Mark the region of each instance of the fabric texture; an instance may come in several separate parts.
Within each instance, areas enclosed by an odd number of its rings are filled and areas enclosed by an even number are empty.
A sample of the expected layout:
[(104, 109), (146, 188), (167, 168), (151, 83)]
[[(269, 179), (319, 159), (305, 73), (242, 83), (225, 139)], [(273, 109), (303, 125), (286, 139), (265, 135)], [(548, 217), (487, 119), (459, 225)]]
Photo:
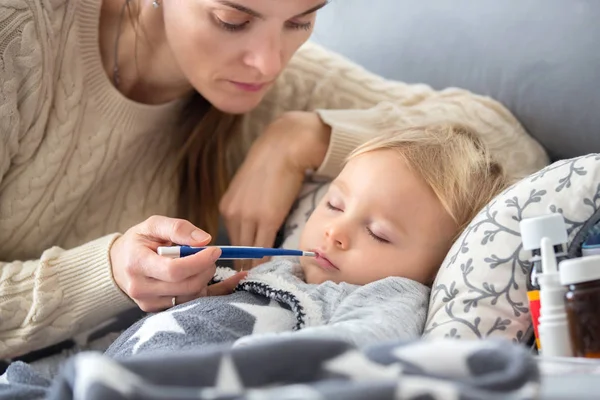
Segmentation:
[[(11, 357), (55, 343), (93, 327), (135, 304), (119, 290), (112, 278), (109, 257), (109, 248), (120, 233), (154, 214), (173, 216), (178, 192), (178, 181), (172, 178), (175, 156), (185, 137), (174, 128), (183, 101), (153, 106), (131, 102), (114, 89), (103, 67), (98, 46), (100, 2), (96, 0), (5, 0), (0, 6), (0, 224), (0, 314), (0, 357)], [(539, 168), (547, 161), (542, 148), (530, 138), (514, 117), (496, 101), (456, 89), (438, 92), (425, 85), (411, 85), (381, 79), (343, 58), (310, 43), (298, 52), (259, 107), (245, 117), (241, 127), (244, 135), (228, 155), (232, 170), (239, 165), (252, 142), (274, 118), (289, 110), (318, 110), (323, 120), (332, 126), (332, 137), (327, 155), (317, 174), (332, 177), (339, 171), (341, 161), (353, 147), (385, 129), (449, 119), (471, 124), (480, 131), (527, 151), (527, 156), (511, 162), (524, 170)]]
[[(304, 282), (301, 268), (295, 259), (283, 259), (266, 263), (252, 270), (231, 295), (201, 298), (144, 318), (125, 331), (106, 351), (107, 355), (118, 358), (161, 352), (189, 351), (213, 344), (234, 342), (238, 345), (251, 346), (287, 338), (341, 339), (355, 346), (362, 347), (393, 340), (412, 340), (420, 337), (424, 326), (429, 295), (429, 288), (417, 282), (403, 278), (391, 277), (362, 286), (328, 281), (321, 284), (309, 284)], [(220, 268), (215, 280), (219, 281), (233, 274), (233, 270)]]
[(224, 400), (231, 399), (376, 400), (470, 399), (487, 400), (531, 400), (540, 398), (540, 372), (532, 356), (521, 346), (505, 341), (463, 341), (451, 340), (392, 342), (365, 349), (358, 349), (341, 340), (323, 339), (289, 338), (252, 347), (230, 349), (222, 346), (185, 352), (139, 356), (124, 360), (115, 360), (98, 353), (81, 353), (71, 359), (58, 377), (51, 381), (45, 380), (23, 363), (12, 364), (0, 384), (0, 400), (41, 398), (66, 400), (71, 399), (199, 399)]

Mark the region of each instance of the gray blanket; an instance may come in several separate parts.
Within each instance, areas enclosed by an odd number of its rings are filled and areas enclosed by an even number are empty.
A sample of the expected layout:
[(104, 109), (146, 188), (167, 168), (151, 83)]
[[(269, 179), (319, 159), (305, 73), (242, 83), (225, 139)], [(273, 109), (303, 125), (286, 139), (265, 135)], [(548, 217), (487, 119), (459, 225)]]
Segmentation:
[[(305, 283), (297, 260), (280, 259), (262, 265), (252, 270), (232, 295), (199, 299), (147, 317), (136, 323), (119, 337), (107, 351), (107, 355), (118, 358), (160, 351), (176, 351), (197, 349), (210, 344), (227, 343), (248, 346), (289, 336), (296, 337), (341, 339), (361, 347), (390, 340), (408, 340), (420, 337), (425, 321), (429, 289), (423, 285), (404, 278), (392, 277), (362, 286), (340, 283), (326, 282), (318, 285)], [(214, 281), (219, 281), (233, 274), (229, 269), (219, 268)]]
[(82, 353), (72, 358), (53, 381), (41, 378), (26, 364), (14, 362), (0, 380), (0, 400), (29, 399), (166, 399), (174, 400), (195, 399), (229, 400), (233, 399), (274, 400), (296, 399), (311, 400), (373, 400), (476, 399), (489, 400), (536, 399), (540, 390), (540, 376), (533, 357), (520, 345), (502, 341), (457, 341), (453, 339), (437, 341), (418, 341), (406, 343), (392, 343), (360, 350), (341, 340), (322, 339), (287, 338), (247, 347), (211, 347), (185, 352), (148, 354), (123, 360), (115, 360), (99, 353)]

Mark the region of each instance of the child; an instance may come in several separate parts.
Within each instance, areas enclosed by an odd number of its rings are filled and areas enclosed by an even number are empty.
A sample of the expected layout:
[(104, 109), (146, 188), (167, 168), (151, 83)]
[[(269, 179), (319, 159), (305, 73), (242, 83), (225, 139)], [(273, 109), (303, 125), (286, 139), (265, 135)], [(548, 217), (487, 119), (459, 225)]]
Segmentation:
[[(380, 136), (357, 148), (349, 157), (341, 173), (331, 184), (328, 191), (307, 222), (300, 239), (300, 249), (317, 252), (317, 258), (281, 259), (265, 263), (252, 270), (232, 295), (201, 298), (145, 318), (128, 329), (108, 350), (107, 354), (120, 357), (147, 351), (188, 349), (211, 343), (234, 342), (239, 345), (247, 345), (290, 335), (301, 337), (340, 337), (360, 347), (387, 340), (414, 339), (421, 335), (426, 317), (430, 286), (451, 244), (480, 209), (508, 184), (501, 167), (494, 161), (478, 136), (463, 126), (446, 124), (412, 128)], [(233, 273), (220, 267), (214, 280), (222, 280)]]

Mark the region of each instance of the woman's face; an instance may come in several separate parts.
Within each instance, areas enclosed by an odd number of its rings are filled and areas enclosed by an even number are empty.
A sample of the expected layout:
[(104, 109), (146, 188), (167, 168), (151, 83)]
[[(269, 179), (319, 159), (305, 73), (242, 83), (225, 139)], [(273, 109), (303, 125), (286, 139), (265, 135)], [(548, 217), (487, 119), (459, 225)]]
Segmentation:
[(223, 111), (236, 114), (246, 112), (257, 106), (295, 52), (309, 37), (313, 28), (317, 10), (325, 4), (324, 0), (163, 0), (165, 29), (168, 43), (176, 62), (193, 87), (206, 99), (217, 108)]

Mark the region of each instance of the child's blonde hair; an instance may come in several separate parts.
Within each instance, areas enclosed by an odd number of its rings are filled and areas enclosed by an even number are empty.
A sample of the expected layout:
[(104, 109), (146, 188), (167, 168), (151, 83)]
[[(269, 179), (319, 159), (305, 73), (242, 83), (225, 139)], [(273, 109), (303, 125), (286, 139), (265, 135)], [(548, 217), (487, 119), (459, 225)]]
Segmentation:
[(446, 123), (408, 128), (383, 135), (369, 141), (355, 149), (348, 157), (346, 162), (364, 153), (386, 149), (397, 150), (412, 171), (420, 176), (429, 185), (459, 228), (457, 236), (487, 203), (508, 185), (508, 180), (501, 165), (494, 161), (489, 151), (479, 136), (471, 129), (463, 125), (452, 123)]

